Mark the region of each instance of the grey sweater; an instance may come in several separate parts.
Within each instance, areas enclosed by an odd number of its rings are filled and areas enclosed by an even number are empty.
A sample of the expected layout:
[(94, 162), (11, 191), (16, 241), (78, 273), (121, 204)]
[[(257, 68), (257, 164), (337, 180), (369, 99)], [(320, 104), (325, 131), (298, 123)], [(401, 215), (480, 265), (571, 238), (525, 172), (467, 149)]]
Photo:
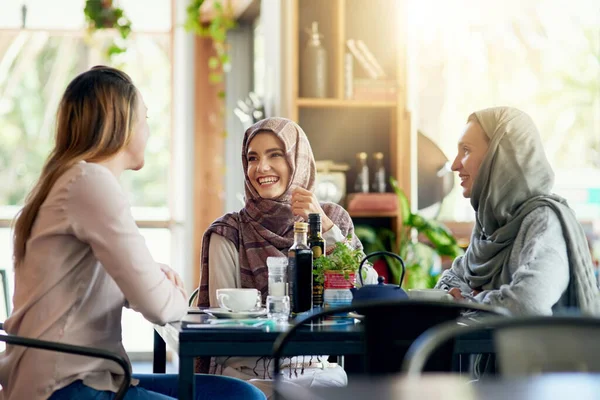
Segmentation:
[[(511, 282), (497, 287), (483, 286), (483, 291), (474, 297), (475, 301), (485, 304), (504, 307), (510, 310), (514, 315), (551, 315), (555, 306), (560, 305), (561, 299), (569, 284), (569, 267), (566, 244), (559, 219), (549, 207), (540, 207), (529, 214), (524, 220), (515, 239), (509, 259)], [(459, 288), (461, 292), (470, 295), (472, 291), (465, 279), (465, 272), (460, 263), (454, 261), (453, 267), (443, 273), (435, 288), (447, 289), (455, 287)]]

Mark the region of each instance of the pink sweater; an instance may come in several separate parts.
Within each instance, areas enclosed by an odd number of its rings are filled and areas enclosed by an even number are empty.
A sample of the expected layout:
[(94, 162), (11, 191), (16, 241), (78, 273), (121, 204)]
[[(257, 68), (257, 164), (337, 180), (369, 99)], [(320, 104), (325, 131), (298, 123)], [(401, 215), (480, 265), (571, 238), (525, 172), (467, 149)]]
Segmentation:
[[(130, 205), (118, 181), (109, 170), (100, 165), (82, 162), (67, 171), (55, 184), (41, 208), (34, 224), (23, 263), (15, 269), (14, 311), (4, 324), (5, 330), (10, 333), (35, 338), (103, 349), (126, 355), (121, 340), (121, 321), (122, 307), (127, 306), (141, 313), (151, 322), (161, 324), (180, 319), (187, 311), (185, 295), (166, 278), (160, 267), (152, 258), (130, 212)], [(8, 345), (7, 351), (0, 356), (0, 379), (6, 399), (47, 399), (52, 392), (79, 379), (89, 386), (101, 390), (115, 391), (122, 378), (122, 369), (113, 362), (97, 359)]]

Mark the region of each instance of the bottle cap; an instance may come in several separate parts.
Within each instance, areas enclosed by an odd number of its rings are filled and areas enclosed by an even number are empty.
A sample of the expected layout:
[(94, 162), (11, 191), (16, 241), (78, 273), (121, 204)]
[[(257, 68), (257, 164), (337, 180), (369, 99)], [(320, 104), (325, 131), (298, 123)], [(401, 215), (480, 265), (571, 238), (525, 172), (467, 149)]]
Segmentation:
[(304, 222), (295, 222), (294, 225), (294, 232), (298, 233), (307, 232), (308, 232), (308, 224)]
[(384, 158), (384, 154), (381, 152), (375, 152), (377, 153), (373, 153), (375, 154), (373, 155), (375, 159), (379, 159), (379, 160)]
[(368, 157), (366, 152), (359, 152), (361, 153), (357, 153), (357, 158), (361, 159), (362, 160), (366, 160), (367, 158)]
[(321, 222), (321, 217), (320, 213), (309, 213), (308, 216), (308, 220), (309, 224), (313, 222)]

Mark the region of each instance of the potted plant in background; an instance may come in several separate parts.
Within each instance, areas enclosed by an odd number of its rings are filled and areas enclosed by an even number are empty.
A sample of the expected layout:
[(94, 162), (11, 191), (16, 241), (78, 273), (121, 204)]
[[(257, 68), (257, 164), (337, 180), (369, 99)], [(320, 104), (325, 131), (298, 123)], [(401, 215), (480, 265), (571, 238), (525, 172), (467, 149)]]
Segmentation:
[(95, 31), (105, 29), (114, 29), (119, 33), (119, 38), (114, 39), (110, 45), (106, 48), (106, 55), (111, 61), (113, 57), (126, 51), (126, 47), (127, 39), (131, 33), (131, 22), (125, 14), (124, 10), (117, 6), (113, 5), (113, 0), (86, 0), (84, 11), (87, 24), (88, 32), (90, 38)]
[[(187, 16), (184, 26), (186, 30), (194, 33), (202, 37), (208, 37), (212, 39), (216, 55), (208, 58), (208, 64), (211, 71), (209, 77), (210, 82), (214, 84), (218, 84), (223, 82), (224, 72), (228, 70), (230, 61), (227, 42), (227, 35), (229, 31), (235, 28), (237, 24), (233, 16), (231, 1), (215, 0), (212, 1), (212, 10), (213, 14), (209, 22), (203, 24), (201, 8), (206, 0), (190, 0), (186, 10)], [(224, 98), (224, 92), (220, 95)]]
[[(355, 232), (365, 247), (365, 253), (384, 250), (393, 252), (401, 256), (405, 260), (406, 268), (406, 273), (403, 284), (406, 289), (413, 288), (432, 288), (435, 284), (441, 271), (440, 264), (440, 256), (447, 256), (453, 258), (463, 254), (463, 250), (457, 243), (456, 239), (441, 222), (428, 219), (420, 215), (411, 212), (408, 199), (394, 178), (390, 176), (390, 183), (398, 198), (399, 211), (402, 217), (401, 221), (403, 226), (399, 235), (389, 229), (384, 228), (376, 229), (370, 226), (360, 225), (355, 228)], [(387, 257), (385, 259), (391, 275), (390, 283), (400, 283), (401, 266), (397, 260)], [(427, 239), (427, 243), (419, 242), (416, 234), (421, 234)]]

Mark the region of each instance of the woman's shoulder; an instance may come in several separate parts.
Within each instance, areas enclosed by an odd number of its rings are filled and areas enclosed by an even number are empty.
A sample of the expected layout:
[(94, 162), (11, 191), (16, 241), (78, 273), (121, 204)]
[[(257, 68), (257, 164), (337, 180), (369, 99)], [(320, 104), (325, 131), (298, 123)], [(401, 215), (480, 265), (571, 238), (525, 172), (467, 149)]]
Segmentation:
[(99, 212), (112, 213), (130, 207), (129, 200), (126, 194), (118, 180), (107, 168), (101, 165), (92, 163), (80, 162), (68, 169), (57, 181), (53, 190), (57, 194), (55, 198), (63, 202), (67, 202), (69, 208), (74, 207), (77, 209)]
[(531, 211), (528, 215), (524, 217), (517, 235), (522, 241), (537, 241), (542, 240), (564, 241), (564, 237), (562, 233), (562, 226), (559, 217), (553, 209), (549, 206), (540, 206)]
[(238, 212), (231, 212), (223, 215), (211, 223), (204, 235), (210, 235), (215, 233), (228, 239), (231, 240), (237, 239), (240, 229), (241, 222)]
[(61, 193), (70, 193), (71, 195), (81, 195), (86, 196), (95, 195), (99, 193), (113, 193), (116, 191), (121, 193), (122, 189), (116, 177), (106, 168), (98, 164), (82, 162), (79, 162), (69, 168), (56, 180), (48, 197)]
[(328, 202), (322, 202), (324, 203), (320, 203), (320, 204), (322, 208), (325, 213), (330, 218), (337, 216), (340, 216), (350, 218), (349, 214), (345, 208), (340, 205), (336, 203)]
[(213, 221), (210, 227), (225, 226), (233, 227), (237, 228), (239, 226), (240, 222), (240, 217), (238, 212), (231, 212), (225, 214)]
[(530, 212), (525, 216), (521, 225), (521, 230), (529, 230), (533, 228), (542, 228), (546, 226), (560, 226), (560, 220), (558, 216), (554, 210), (549, 206), (541, 206), (536, 208)]
[(68, 169), (58, 180), (66, 184), (85, 184), (90, 182), (96, 185), (120, 186), (117, 179), (110, 171), (110, 170), (103, 166), (95, 163), (90, 163), (82, 161), (77, 163)]

